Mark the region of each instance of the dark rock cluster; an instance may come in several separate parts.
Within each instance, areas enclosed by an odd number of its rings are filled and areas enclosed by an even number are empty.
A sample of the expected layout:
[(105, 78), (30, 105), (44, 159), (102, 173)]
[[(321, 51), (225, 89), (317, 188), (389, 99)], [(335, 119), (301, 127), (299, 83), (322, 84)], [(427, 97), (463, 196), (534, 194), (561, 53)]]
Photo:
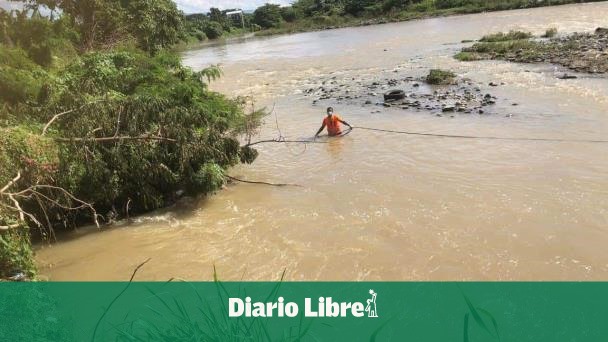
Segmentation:
[[(334, 76), (322, 80), (319, 86), (305, 90), (304, 94), (312, 99), (313, 104), (330, 103), (341, 103), (369, 107), (371, 113), (380, 113), (380, 107), (406, 110), (427, 111), (439, 116), (448, 115), (452, 116), (456, 113), (465, 114), (482, 114), (491, 113), (489, 109), (496, 102), (496, 97), (483, 91), (481, 87), (468, 79), (457, 77), (453, 83), (448, 85), (430, 85), (426, 83), (424, 78), (417, 78), (409, 76), (398, 78), (388, 78), (366, 82), (361, 79), (349, 78), (341, 80)], [(385, 94), (396, 90), (403, 90), (403, 99), (385, 99)]]

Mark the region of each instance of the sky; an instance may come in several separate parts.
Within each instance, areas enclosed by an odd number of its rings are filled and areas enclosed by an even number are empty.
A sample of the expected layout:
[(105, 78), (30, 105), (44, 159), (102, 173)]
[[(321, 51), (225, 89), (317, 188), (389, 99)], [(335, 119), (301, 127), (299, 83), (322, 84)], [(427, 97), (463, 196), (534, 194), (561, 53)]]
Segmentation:
[[(240, 8), (246, 10), (252, 10), (266, 3), (273, 3), (283, 5), (288, 5), (294, 0), (174, 0), (180, 9), (186, 13), (207, 13), (210, 7), (214, 7), (224, 9)], [(10, 2), (7, 0), (0, 0), (0, 7), (6, 9), (17, 8), (21, 7), (19, 3)]]
[(17, 9), (21, 8), (21, 4), (20, 3), (10, 2), (7, 0), (0, 0), (0, 8), (7, 9)]

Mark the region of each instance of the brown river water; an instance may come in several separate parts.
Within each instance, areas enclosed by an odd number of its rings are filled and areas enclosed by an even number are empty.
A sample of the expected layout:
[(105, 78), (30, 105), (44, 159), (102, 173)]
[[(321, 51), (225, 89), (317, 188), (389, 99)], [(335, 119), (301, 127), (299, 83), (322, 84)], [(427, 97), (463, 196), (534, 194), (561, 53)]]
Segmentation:
[[(212, 280), (214, 264), (221, 280), (278, 280), (284, 269), (288, 280), (608, 280), (608, 144), (561, 142), (441, 139), (356, 130), (343, 138), (327, 140), (327, 144), (258, 144), (260, 155), (254, 164), (231, 169), (231, 175), (250, 180), (299, 184), (303, 187), (274, 187), (250, 184), (231, 184), (224, 190), (208, 198), (186, 199), (175, 206), (106, 228), (82, 228), (51, 245), (38, 246), (37, 253), (41, 274), (52, 280), (127, 280), (138, 263), (153, 258), (138, 274), (137, 280), (166, 280), (173, 277), (191, 280)], [(608, 2), (460, 16), (237, 41), (183, 53), (185, 63), (197, 69), (220, 62), (226, 74), (211, 87), (231, 96), (254, 96), (257, 106), (274, 107), (275, 115), (268, 117), (258, 139), (276, 138), (278, 121), (283, 136), (294, 139), (310, 138), (320, 125), (327, 104), (333, 105), (345, 120), (360, 126), (445, 134), (572, 139), (608, 139), (608, 78), (581, 74), (578, 79), (560, 80), (555, 77), (564, 70), (549, 64), (529, 65), (492, 61), (461, 63), (450, 57), (462, 47), (461, 40), (477, 38), (491, 32), (521, 29), (539, 34), (549, 27), (557, 27), (560, 33), (591, 30), (608, 24)], [(314, 105), (302, 92), (333, 76), (340, 80), (381, 80), (392, 75), (421, 77), (434, 67), (450, 69), (483, 85), (482, 90), (499, 98), (490, 115), (471, 114), (438, 117), (428, 112), (356, 105), (327, 101)], [(490, 82), (505, 83), (498, 87), (485, 86)]]

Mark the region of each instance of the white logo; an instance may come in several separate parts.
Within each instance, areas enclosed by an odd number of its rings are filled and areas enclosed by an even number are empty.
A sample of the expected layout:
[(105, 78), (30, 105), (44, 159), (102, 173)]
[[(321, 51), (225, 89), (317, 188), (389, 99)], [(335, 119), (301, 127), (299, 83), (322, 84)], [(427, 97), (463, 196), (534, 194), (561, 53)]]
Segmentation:
[[(370, 288), (369, 293), (372, 299), (367, 299), (367, 307), (361, 302), (341, 302), (335, 301), (332, 297), (304, 298), (304, 308), (303, 312), (305, 317), (365, 317), (365, 312), (367, 312), (367, 317), (374, 318), (378, 317), (376, 305), (376, 301), (377, 293)], [(228, 298), (228, 311), (229, 317), (296, 317), (301, 312), (297, 302), (286, 301), (284, 297), (278, 297), (276, 302), (257, 302), (246, 296), (245, 300), (238, 298)]]
[(370, 289), (368, 293), (372, 296), (371, 299), (367, 299), (367, 305), (365, 309), (367, 313), (368, 317), (374, 318), (378, 318), (376, 304), (377, 293), (372, 289)]

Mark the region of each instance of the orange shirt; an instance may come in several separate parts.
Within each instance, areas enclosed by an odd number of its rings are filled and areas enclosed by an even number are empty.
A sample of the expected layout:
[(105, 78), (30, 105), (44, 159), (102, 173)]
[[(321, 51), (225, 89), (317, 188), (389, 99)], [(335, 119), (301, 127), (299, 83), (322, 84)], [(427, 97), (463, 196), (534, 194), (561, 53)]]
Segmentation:
[(323, 124), (327, 127), (328, 135), (330, 136), (334, 136), (339, 135), (343, 132), (341, 132), (340, 123), (341, 118), (338, 115), (334, 114), (330, 117), (326, 116), (323, 121)]

